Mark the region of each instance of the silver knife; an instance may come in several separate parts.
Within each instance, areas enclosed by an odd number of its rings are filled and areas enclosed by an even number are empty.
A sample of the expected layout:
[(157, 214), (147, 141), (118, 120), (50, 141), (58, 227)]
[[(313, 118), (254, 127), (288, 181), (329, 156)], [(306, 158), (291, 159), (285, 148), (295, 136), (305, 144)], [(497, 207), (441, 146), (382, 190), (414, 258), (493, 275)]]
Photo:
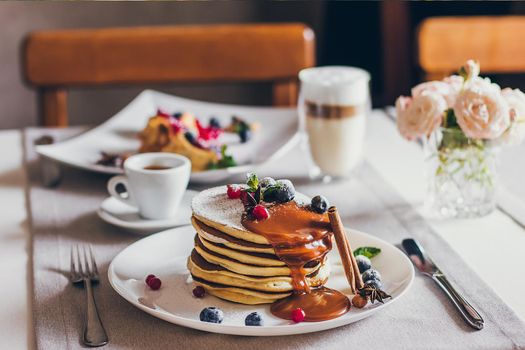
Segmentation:
[(418, 242), (413, 239), (403, 239), (402, 245), (408, 256), (418, 270), (425, 275), (431, 277), (449, 298), (467, 323), (472, 327), (478, 330), (484, 329), (484, 320), (471, 304), (461, 296), (451, 284), (446, 277), (433, 262), (428, 255), (426, 255), (424, 250)]

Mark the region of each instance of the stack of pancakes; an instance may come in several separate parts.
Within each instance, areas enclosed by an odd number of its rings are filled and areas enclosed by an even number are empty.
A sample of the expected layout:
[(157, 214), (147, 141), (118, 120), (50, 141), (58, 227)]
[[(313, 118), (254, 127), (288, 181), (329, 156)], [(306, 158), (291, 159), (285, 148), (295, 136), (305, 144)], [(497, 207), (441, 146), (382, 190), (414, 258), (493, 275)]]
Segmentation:
[[(275, 254), (274, 250), (265, 237), (249, 231), (240, 223), (244, 209), (241, 201), (236, 199), (229, 199), (226, 193), (226, 185), (209, 189), (202, 192), (193, 199), (192, 206), (193, 215), (192, 224), (196, 231), (195, 246), (188, 260), (188, 268), (196, 284), (204, 287), (209, 294), (231, 301), (246, 304), (259, 304), (270, 303), (288, 296), (292, 293), (293, 289), (290, 269)], [(323, 285), (327, 281), (330, 271), (329, 264), (326, 258), (321, 261), (314, 261), (305, 265), (308, 284), (313, 287)]]

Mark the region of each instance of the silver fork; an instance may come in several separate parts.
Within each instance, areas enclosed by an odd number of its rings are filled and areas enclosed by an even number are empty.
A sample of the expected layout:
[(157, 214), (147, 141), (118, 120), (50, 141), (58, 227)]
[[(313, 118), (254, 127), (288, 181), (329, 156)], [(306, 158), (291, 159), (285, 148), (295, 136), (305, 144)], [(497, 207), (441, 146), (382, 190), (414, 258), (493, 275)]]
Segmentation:
[(82, 341), (86, 346), (95, 347), (106, 345), (109, 341), (105, 330), (102, 324), (95, 302), (92, 283), (97, 283), (99, 279), (98, 269), (90, 246), (87, 250), (84, 246), (82, 249), (78, 246), (71, 247), (71, 256), (70, 279), (73, 284), (83, 283), (86, 290), (86, 311), (83, 332)]

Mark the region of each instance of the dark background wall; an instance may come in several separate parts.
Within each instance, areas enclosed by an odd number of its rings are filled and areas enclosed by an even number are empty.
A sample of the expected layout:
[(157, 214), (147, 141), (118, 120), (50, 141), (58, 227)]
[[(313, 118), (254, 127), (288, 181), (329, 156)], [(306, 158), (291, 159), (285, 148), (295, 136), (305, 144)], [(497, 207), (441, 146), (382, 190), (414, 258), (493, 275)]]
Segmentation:
[[(418, 81), (420, 76), (417, 65), (413, 38), (418, 25), (425, 17), (443, 15), (498, 15), (523, 13), (524, 4), (511, 2), (405, 2), (391, 1), (383, 2), (259, 1), (219, 1), (215, 2), (0, 2), (0, 129), (23, 127), (37, 124), (37, 101), (35, 92), (24, 82), (21, 66), (21, 49), (24, 37), (32, 30), (56, 28), (88, 28), (118, 26), (218, 23), (275, 22), (300, 21), (310, 25), (316, 33), (318, 65), (338, 64), (362, 67), (371, 72), (373, 100), (375, 106), (391, 105), (397, 95), (408, 92), (409, 88)], [(258, 105), (269, 104), (271, 99), (269, 86), (265, 84), (225, 85), (171, 85), (72, 89), (70, 97), (70, 115), (72, 124), (96, 124), (114, 114), (143, 89), (148, 87), (187, 97), (213, 101)], [(499, 81), (509, 81), (508, 86), (523, 86), (523, 76), (517, 75), (509, 77), (494, 77)]]

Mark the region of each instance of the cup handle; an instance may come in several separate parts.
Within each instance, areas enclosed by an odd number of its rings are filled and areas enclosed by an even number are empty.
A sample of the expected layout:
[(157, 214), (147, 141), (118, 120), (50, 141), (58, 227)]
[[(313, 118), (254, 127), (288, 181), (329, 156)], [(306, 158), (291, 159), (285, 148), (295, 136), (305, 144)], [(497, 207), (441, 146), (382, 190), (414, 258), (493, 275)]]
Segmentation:
[[(129, 183), (126, 177), (121, 175), (112, 177), (107, 184), (107, 189), (110, 195), (114, 198), (125, 204), (135, 207), (137, 206), (134, 200), (131, 195), (131, 193), (129, 190)], [(126, 192), (122, 193), (117, 192), (116, 187), (121, 184), (126, 190)], [(123, 195), (126, 194), (126, 196)]]

